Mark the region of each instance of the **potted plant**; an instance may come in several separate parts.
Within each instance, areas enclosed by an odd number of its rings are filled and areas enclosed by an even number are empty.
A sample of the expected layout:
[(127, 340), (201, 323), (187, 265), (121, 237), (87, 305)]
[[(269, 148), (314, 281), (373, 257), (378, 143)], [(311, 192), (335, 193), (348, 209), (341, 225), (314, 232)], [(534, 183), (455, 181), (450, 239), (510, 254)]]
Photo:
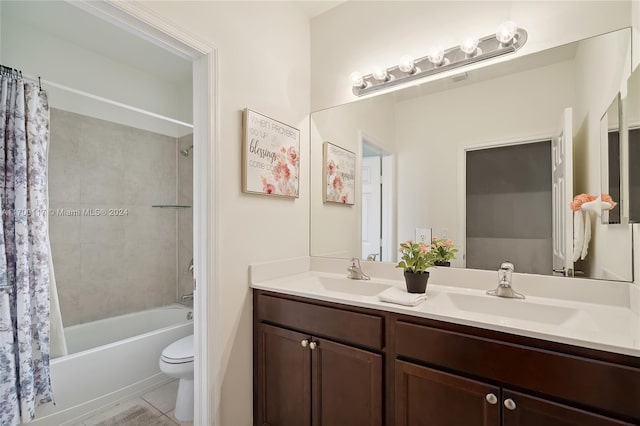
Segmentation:
[(439, 239), (434, 237), (432, 239), (431, 250), (434, 252), (435, 262), (434, 261), (435, 266), (444, 266), (449, 267), (451, 264), (451, 260), (455, 259), (455, 254), (458, 250), (453, 244), (451, 240), (447, 239)]
[(419, 243), (409, 240), (400, 244), (399, 253), (401, 253), (401, 258), (396, 267), (404, 269), (405, 282), (409, 293), (425, 293), (427, 283), (429, 276), (428, 268), (434, 266), (435, 260), (434, 253), (430, 246), (423, 243)]

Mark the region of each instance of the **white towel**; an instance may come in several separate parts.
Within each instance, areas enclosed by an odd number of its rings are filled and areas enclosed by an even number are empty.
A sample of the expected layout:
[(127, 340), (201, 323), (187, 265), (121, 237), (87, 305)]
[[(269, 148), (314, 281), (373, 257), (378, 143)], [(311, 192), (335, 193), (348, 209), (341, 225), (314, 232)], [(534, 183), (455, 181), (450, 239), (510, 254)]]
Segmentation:
[(591, 237), (591, 220), (589, 212), (586, 210), (579, 210), (574, 212), (574, 238), (573, 261), (584, 260), (588, 253), (588, 248)]
[(379, 300), (386, 302), (409, 306), (415, 306), (421, 303), (427, 299), (426, 293), (409, 293), (405, 290), (401, 289), (397, 287), (392, 287), (378, 294)]

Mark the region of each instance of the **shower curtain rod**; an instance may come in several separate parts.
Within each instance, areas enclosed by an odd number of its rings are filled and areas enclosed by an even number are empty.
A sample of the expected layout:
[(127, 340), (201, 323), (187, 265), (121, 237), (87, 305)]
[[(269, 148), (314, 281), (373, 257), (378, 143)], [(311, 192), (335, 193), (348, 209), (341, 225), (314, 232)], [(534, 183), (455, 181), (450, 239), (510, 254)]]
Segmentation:
[(95, 100), (132, 111), (145, 115), (166, 121), (186, 127), (193, 128), (193, 124), (188, 123), (168, 117), (126, 104), (99, 96), (56, 83), (37, 77), (27, 75), (23, 75), (23, 78), (31, 81), (35, 83), (40, 83), (89, 98)]

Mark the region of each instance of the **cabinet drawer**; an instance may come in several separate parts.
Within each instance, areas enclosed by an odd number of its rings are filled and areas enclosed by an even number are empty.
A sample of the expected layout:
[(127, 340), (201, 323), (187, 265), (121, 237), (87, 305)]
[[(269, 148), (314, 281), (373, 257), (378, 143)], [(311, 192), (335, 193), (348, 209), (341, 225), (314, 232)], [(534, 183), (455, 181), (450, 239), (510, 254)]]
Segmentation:
[(382, 317), (291, 300), (261, 294), (257, 295), (257, 320), (284, 326), (321, 337), (327, 337), (340, 341), (377, 349), (381, 350), (384, 346), (384, 322)]
[(396, 351), (398, 356), (409, 358), (502, 383), (541, 393), (564, 400), (624, 416), (634, 420), (640, 420), (640, 369), (539, 349), (530, 348), (518, 345), (401, 321), (396, 322)]

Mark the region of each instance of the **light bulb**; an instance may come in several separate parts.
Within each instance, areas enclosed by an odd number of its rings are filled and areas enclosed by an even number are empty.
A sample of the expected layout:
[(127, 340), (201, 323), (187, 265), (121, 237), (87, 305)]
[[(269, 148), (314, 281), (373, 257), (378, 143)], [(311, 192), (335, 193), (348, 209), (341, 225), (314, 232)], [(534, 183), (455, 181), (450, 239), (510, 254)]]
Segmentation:
[(400, 58), (399, 66), (398, 64), (398, 66), (399, 70), (405, 73), (412, 74), (416, 71), (416, 69), (413, 57), (409, 55), (405, 55)]
[(364, 88), (365, 84), (363, 77), (361, 73), (357, 71), (355, 71), (350, 74), (350, 77), (353, 87)]
[(472, 56), (476, 54), (479, 42), (480, 41), (476, 38), (471, 37), (466, 39), (460, 44), (460, 50), (469, 56)]
[(506, 21), (501, 24), (496, 31), (496, 39), (502, 44), (507, 44), (511, 42), (517, 33), (518, 27), (513, 21)]
[(436, 48), (434, 48), (427, 56), (429, 61), (435, 65), (437, 66), (442, 64), (444, 60), (444, 49), (440, 47)]
[(379, 81), (385, 82), (389, 79), (387, 71), (385, 68), (379, 66), (375, 68), (374, 69), (372, 73), (373, 78)]

